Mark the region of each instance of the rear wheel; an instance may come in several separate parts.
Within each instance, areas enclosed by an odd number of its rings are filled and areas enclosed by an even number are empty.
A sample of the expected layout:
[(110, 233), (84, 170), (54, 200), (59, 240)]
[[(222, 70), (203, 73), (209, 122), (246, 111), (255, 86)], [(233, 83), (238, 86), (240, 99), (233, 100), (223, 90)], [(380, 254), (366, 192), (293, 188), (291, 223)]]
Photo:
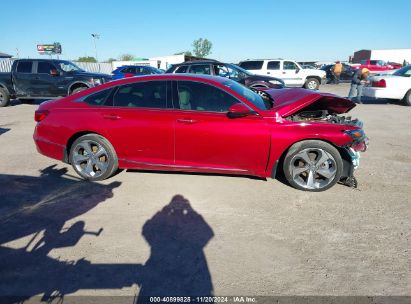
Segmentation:
[(304, 88), (312, 90), (317, 90), (319, 88), (320, 84), (319, 80), (315, 78), (308, 78), (305, 83), (304, 86)]
[(341, 156), (337, 149), (331, 145), (325, 142), (316, 140), (308, 140), (294, 144), (289, 150), (286, 156), (285, 155), (283, 166), (284, 174), (288, 182), (295, 188), (306, 191), (311, 191), (315, 192), (327, 190), (340, 180), (342, 172), (343, 165)]
[(411, 106), (411, 90), (409, 90), (406, 94), (403, 100), (403, 101), (406, 106)]
[(9, 103), (10, 101), (10, 97), (8, 93), (4, 88), (0, 88), (0, 107), (6, 107)]
[(113, 175), (118, 170), (118, 159), (114, 149), (110, 143), (102, 136), (95, 134), (87, 134), (76, 139), (72, 145), (70, 151), (70, 162), (75, 170), (82, 178), (93, 181), (103, 180)]

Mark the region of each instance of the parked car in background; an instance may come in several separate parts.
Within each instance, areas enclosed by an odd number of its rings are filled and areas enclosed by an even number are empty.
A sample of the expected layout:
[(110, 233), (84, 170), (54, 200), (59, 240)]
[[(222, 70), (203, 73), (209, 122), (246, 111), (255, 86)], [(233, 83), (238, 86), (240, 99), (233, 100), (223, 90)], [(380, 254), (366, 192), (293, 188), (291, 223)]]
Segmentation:
[(314, 64), (301, 64), (301, 67), (304, 69), (318, 69), (318, 67)]
[(35, 99), (49, 99), (66, 96), (102, 84), (111, 80), (111, 76), (106, 74), (86, 72), (70, 61), (49, 59), (21, 59), (14, 61), (11, 69), (11, 73), (0, 73), (0, 106), (7, 106), (11, 98), (18, 98), (23, 101)]
[(285, 85), (281, 79), (273, 77), (256, 75), (233, 64), (224, 63), (214, 60), (203, 60), (199, 61), (194, 61), (186, 62), (174, 65), (167, 70), (166, 73), (174, 73), (178, 74), (182, 73), (199, 74), (218, 76), (231, 79), (253, 89), (264, 88), (283, 88)]
[(385, 61), (381, 60), (363, 60), (359, 63), (361, 64), (353, 65), (353, 68), (357, 69), (367, 68), (370, 72), (371, 73), (378, 73), (378, 72), (390, 70), (397, 69), (402, 66), (394, 66), (386, 63)]
[(39, 152), (49, 157), (70, 163), (82, 178), (94, 181), (109, 178), (120, 168), (131, 168), (143, 170), (160, 170), (236, 174), (275, 178), (278, 171), (282, 170), (290, 184), (298, 189), (310, 191), (324, 191), (339, 181), (345, 181), (353, 178), (353, 170), (358, 164), (359, 152), (366, 150), (366, 138), (360, 121), (338, 115), (355, 108), (353, 101), (330, 94), (300, 89), (265, 89), (275, 102), (270, 104), (264, 102), (262, 97), (244, 86), (227, 78), (192, 74), (164, 74), (128, 78), (108, 83), (71, 96), (41, 104), (35, 114), (36, 125), (33, 137)]
[(282, 79), (288, 87), (303, 87), (308, 89), (317, 90), (321, 83), (326, 83), (326, 73), (323, 71), (315, 69), (304, 69), (296, 62), (291, 60), (275, 59), (266, 59), (264, 60), (248, 60), (240, 62), (239, 66), (253, 73), (260, 75), (267, 75)]
[[(340, 82), (351, 82), (353, 76), (356, 71), (356, 69), (355, 69), (349, 65), (343, 63), (343, 71), (340, 76)], [(320, 69), (326, 72), (327, 83), (328, 83), (332, 82), (334, 78), (332, 73), (332, 69), (334, 65), (335, 64), (328, 64)]]
[(136, 76), (142, 75), (159, 74), (165, 73), (159, 69), (150, 66), (132, 65), (127, 65), (119, 67), (112, 72), (112, 76), (113, 80), (119, 79)]
[(398, 70), (392, 74), (386, 75), (374, 76), (370, 78), (370, 83), (368, 87), (363, 88), (363, 95), (368, 97), (379, 98), (402, 100), (406, 106), (411, 106), (411, 64)]

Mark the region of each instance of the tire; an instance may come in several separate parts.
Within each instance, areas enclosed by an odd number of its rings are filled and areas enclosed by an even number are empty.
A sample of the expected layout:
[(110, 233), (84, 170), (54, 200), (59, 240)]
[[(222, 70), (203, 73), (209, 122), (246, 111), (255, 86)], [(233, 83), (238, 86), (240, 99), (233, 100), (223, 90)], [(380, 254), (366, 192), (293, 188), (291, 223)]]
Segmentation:
[(318, 79), (314, 78), (308, 78), (305, 83), (304, 86), (304, 88), (312, 90), (318, 90), (320, 85), (320, 83)]
[(72, 95), (85, 90), (89, 88), (88, 87), (82, 86), (80, 87), (79, 87), (71, 91), (70, 95)]
[(317, 140), (308, 140), (299, 142), (290, 147), (290, 148), (284, 159), (283, 166), (284, 175), (290, 185), (297, 189), (305, 191), (318, 192), (327, 190), (340, 180), (343, 168), (343, 164), (341, 156), (338, 150), (331, 145), (325, 142)]
[(70, 148), (69, 160), (77, 174), (84, 179), (91, 181), (97, 181), (106, 179), (113, 175), (118, 170), (118, 159), (115, 150), (108, 140), (101, 136), (96, 134), (86, 134), (76, 139)]
[(3, 88), (0, 87), (0, 107), (5, 107), (9, 105), (10, 100), (10, 96), (7, 91)]
[(411, 106), (411, 90), (409, 90), (406, 94), (404, 98), (403, 97), (403, 101), (404, 105), (409, 106)]

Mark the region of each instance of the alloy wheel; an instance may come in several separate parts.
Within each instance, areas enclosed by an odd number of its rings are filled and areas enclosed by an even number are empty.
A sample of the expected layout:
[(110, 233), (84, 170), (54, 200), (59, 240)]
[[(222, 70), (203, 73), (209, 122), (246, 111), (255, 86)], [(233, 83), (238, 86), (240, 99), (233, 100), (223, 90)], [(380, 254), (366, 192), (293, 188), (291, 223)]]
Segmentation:
[(89, 140), (84, 140), (78, 143), (77, 143), (73, 150), (72, 162), (76, 169), (84, 176), (92, 178), (97, 178), (104, 174), (107, 170), (109, 166), (109, 155), (105, 149), (102, 145), (95, 141)]
[(294, 156), (291, 161), (289, 171), (291, 174), (293, 181), (305, 189), (322, 189), (331, 183), (335, 178), (337, 171), (336, 162), (333, 156), (329, 153), (319, 148), (309, 148), (301, 151)]

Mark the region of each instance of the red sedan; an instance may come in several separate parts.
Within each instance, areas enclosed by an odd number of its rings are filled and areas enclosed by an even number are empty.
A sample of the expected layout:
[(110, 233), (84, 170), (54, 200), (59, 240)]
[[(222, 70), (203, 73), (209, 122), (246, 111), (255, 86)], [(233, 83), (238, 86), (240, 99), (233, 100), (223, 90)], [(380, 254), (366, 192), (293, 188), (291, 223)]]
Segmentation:
[(339, 181), (353, 181), (353, 170), (358, 164), (359, 151), (366, 151), (366, 138), (360, 121), (338, 115), (346, 112), (356, 106), (351, 101), (334, 95), (301, 89), (266, 89), (257, 93), (229, 79), (210, 76), (164, 74), (129, 78), (107, 83), (58, 100), (50, 101), (41, 104), (35, 114), (36, 125), (34, 138), (38, 151), (46, 156), (70, 163), (78, 174), (85, 179), (94, 181), (108, 178), (120, 168), (135, 169), (204, 172), (273, 177), (282, 172), (292, 186), (301, 190), (316, 191), (326, 190)]

